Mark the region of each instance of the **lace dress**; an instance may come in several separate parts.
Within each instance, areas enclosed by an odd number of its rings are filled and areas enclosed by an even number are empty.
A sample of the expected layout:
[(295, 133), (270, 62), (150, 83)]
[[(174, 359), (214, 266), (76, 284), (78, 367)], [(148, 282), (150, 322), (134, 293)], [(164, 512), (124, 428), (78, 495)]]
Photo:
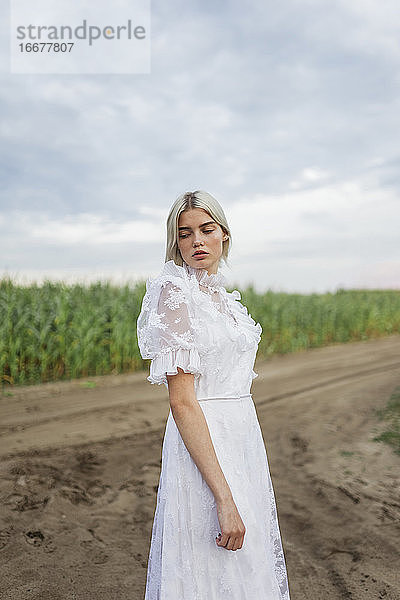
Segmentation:
[(151, 359), (149, 383), (169, 386), (165, 374), (176, 374), (178, 365), (186, 372), (193, 373), (196, 396), (205, 416), (218, 460), (221, 466), (246, 529), (242, 548), (232, 552), (216, 545), (216, 537), (220, 531), (214, 496), (182, 440), (170, 409), (165, 428), (162, 450), (162, 463), (148, 561), (145, 600), (290, 600), (288, 581), (275, 500), (266, 451), (251, 392), (252, 380), (257, 376), (253, 368), (262, 330), (240, 302), (240, 291), (227, 292), (222, 271), (209, 275), (206, 269), (177, 265), (171, 260), (166, 262), (160, 274), (146, 282), (146, 289), (137, 323), (138, 343), (142, 358)]

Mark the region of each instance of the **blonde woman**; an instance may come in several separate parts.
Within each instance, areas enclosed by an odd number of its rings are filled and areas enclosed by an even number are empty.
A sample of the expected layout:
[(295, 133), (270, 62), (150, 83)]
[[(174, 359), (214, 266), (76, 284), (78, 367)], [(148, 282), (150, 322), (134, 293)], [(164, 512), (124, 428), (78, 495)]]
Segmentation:
[(158, 276), (146, 281), (146, 290), (137, 324), (138, 343), (143, 359), (151, 359), (149, 381), (153, 384), (164, 384), (168, 391), (170, 407), (163, 440), (161, 468), (148, 562), (145, 600), (289, 600), (289, 587), (273, 489), (265, 446), (250, 389), (256, 374), (253, 368), (262, 330), (241, 303), (239, 291), (228, 292), (220, 266), (222, 259), (226, 264), (231, 243), (231, 234), (223, 209), (214, 197), (203, 190), (182, 194), (173, 204), (168, 215), (165, 265)]

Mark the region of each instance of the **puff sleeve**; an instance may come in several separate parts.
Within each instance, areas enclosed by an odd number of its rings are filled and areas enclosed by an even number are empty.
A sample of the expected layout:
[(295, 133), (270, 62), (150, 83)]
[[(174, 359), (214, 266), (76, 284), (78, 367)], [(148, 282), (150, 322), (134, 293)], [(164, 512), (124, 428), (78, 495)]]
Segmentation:
[(163, 384), (168, 388), (167, 375), (178, 374), (178, 366), (185, 372), (193, 373), (197, 377), (201, 375), (200, 356), (196, 347), (195, 326), (195, 321), (192, 316), (187, 296), (183, 287), (169, 281), (161, 285), (151, 287), (147, 290), (142, 303), (142, 308), (137, 321), (137, 335), (140, 352), (143, 359), (151, 359), (150, 374), (146, 379), (153, 384)]

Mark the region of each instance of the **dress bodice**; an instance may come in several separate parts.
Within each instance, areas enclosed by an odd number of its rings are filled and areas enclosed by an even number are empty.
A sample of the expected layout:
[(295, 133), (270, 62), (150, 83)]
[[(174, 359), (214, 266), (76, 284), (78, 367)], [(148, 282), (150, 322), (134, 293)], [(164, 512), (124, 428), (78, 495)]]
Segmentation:
[(261, 325), (255, 322), (240, 301), (241, 297), (239, 290), (228, 292), (225, 287), (227, 281), (221, 271), (209, 275), (206, 269), (190, 267), (185, 261), (182, 267), (170, 259), (164, 265), (159, 275), (146, 281), (146, 289), (137, 323), (138, 343), (142, 358), (151, 359), (149, 381), (168, 387), (167, 374), (176, 374), (178, 365), (186, 372), (193, 372), (196, 396), (198, 400), (213, 397), (236, 397), (249, 394), (252, 381), (257, 375), (253, 369), (262, 330)]

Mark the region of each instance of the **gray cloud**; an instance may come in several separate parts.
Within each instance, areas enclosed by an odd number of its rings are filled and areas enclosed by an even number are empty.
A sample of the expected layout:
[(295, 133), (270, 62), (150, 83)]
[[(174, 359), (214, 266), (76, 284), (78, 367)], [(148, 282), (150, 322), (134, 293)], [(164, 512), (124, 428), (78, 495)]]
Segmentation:
[[(152, 3), (152, 73), (148, 75), (53, 75), (29, 76), (9, 74), (5, 65), (1, 74), (0, 189), (0, 272), (6, 268), (37, 274), (82, 268), (95, 275), (105, 265), (111, 273), (123, 269), (132, 274), (158, 272), (164, 258), (165, 217), (173, 200), (186, 189), (207, 189), (219, 199), (236, 231), (237, 249), (232, 255), (233, 278), (244, 283), (247, 277), (267, 283), (269, 279), (284, 289), (323, 289), (357, 282), (362, 269), (371, 273), (371, 286), (378, 280), (367, 266), (383, 260), (389, 265), (376, 276), (383, 286), (397, 278), (398, 245), (394, 224), (399, 216), (399, 17), (395, 2), (323, 2), (302, 0), (280, 4), (255, 0), (245, 4), (232, 0), (222, 5), (205, 2), (188, 4), (175, 0), (167, 5)], [(242, 228), (239, 216), (253, 203), (269, 217), (272, 205), (274, 230), (278, 232), (269, 245), (269, 229), (258, 232), (258, 245), (253, 243), (253, 221)], [(72, 242), (59, 233), (68, 233), (67, 223), (82, 235)], [(144, 223), (141, 237), (135, 233), (134, 224)], [(324, 257), (332, 266), (327, 270), (320, 267)], [(154, 207), (154, 214), (143, 214), (145, 207)], [(51, 232), (58, 232), (57, 241), (51, 241)], [(141, 262), (129, 255), (132, 248)], [(287, 215), (296, 207), (295, 219)], [(361, 285), (369, 285), (366, 274)]]

